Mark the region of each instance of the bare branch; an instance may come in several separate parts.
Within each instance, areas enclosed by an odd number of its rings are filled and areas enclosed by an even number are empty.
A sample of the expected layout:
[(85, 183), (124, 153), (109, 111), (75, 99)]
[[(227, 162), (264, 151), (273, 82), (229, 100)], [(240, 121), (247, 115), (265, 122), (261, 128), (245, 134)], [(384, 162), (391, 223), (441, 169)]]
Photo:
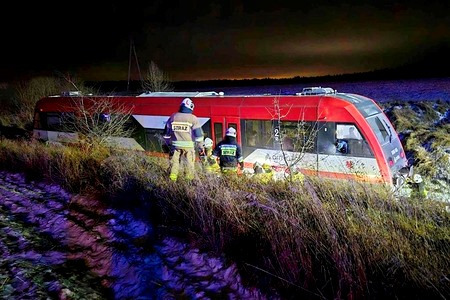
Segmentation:
[(156, 92), (168, 91), (172, 91), (173, 87), (169, 80), (168, 75), (164, 72), (151, 60), (145, 79), (142, 84), (142, 88), (147, 91)]
[(18, 113), (20, 119), (25, 123), (32, 123), (34, 115), (34, 110), (36, 102), (40, 99), (46, 96), (59, 93), (61, 88), (61, 82), (57, 78), (49, 77), (37, 77), (27, 81), (18, 83), (15, 87), (16, 96), (14, 100), (14, 105)]
[(278, 139), (275, 141), (279, 143), (282, 158), (287, 171), (285, 175), (292, 179), (296, 165), (300, 164), (310, 149), (314, 149), (317, 135), (319, 130), (318, 126), (318, 122), (312, 123), (305, 121), (305, 112), (303, 108), (296, 121), (283, 121), (289, 114), (292, 108), (292, 105), (281, 105), (278, 96), (273, 101), (273, 108), (269, 112), (273, 118), (271, 119), (276, 121), (275, 128), (278, 134)]
[(77, 132), (81, 140), (90, 147), (94, 145), (108, 145), (112, 137), (129, 137), (132, 133), (133, 129), (128, 125), (132, 114), (132, 107), (127, 107), (122, 103), (120, 103), (112, 98), (105, 98), (95, 99), (84, 97), (74, 97), (72, 100), (72, 105), (74, 109), (75, 113), (66, 113), (62, 115), (62, 124), (64, 124), (64, 131), (71, 132)]

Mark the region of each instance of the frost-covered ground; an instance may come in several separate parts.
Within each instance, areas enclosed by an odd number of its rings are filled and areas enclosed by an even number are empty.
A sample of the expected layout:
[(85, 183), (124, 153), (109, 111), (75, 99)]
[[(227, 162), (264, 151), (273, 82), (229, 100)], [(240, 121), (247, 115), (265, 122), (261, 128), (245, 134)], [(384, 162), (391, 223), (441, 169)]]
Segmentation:
[[(213, 86), (204, 89), (213, 90), (217, 92), (222, 91), (227, 95), (240, 95), (261, 94), (284, 95), (292, 95), (298, 92), (301, 92), (303, 88), (315, 86), (330, 87), (338, 92), (359, 94), (373, 99), (378, 102), (395, 101), (435, 101), (437, 100), (450, 101), (450, 78), (429, 78), (427, 79), (391, 80), (357, 81), (352, 81), (344, 82), (340, 81), (332, 82), (316, 82), (276, 85), (242, 86), (221, 87)], [(192, 91), (198, 91), (198, 88), (193, 88)]]
[[(189, 299), (208, 299), (212, 298), (241, 299), (263, 299), (268, 298), (256, 289), (244, 285), (235, 265), (225, 263), (221, 258), (208, 255), (174, 238), (166, 236), (160, 237), (148, 219), (135, 215), (130, 211), (106, 206), (98, 200), (77, 195), (70, 195), (58, 186), (36, 182), (27, 182), (22, 175), (0, 171), (0, 264), (0, 299), (178, 299), (182, 297)], [(278, 298), (271, 294), (270, 299)]]

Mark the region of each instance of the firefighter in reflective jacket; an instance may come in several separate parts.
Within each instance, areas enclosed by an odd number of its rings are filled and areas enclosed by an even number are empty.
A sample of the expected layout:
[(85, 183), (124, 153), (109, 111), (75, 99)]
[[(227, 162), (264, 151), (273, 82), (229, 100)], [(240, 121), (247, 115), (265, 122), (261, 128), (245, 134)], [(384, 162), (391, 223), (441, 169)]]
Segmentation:
[(266, 163), (265, 162), (262, 166), (259, 162), (255, 162), (254, 167), (253, 166), (254, 173), (253, 178), (263, 183), (267, 183), (273, 179), (273, 173), (271, 167)]
[(201, 159), (203, 165), (206, 172), (213, 172), (213, 173), (217, 172), (221, 169), (220, 168), (217, 162), (217, 159), (212, 156), (213, 149), (213, 141), (209, 138), (205, 138), (203, 145), (204, 149)]
[(412, 195), (416, 197), (424, 199), (427, 198), (428, 192), (426, 188), (425, 189), (425, 185), (421, 175), (419, 174), (414, 174), (413, 178), (412, 179), (412, 189), (413, 187)]
[(219, 158), (219, 163), (222, 173), (237, 173), (238, 163), (242, 171), (244, 166), (242, 151), (236, 140), (236, 130), (232, 127), (227, 129), (225, 137), (214, 149), (213, 154), (213, 158)]
[(203, 131), (197, 117), (193, 114), (194, 104), (192, 100), (186, 97), (181, 103), (179, 111), (171, 115), (166, 123), (164, 131), (164, 138), (170, 149), (170, 179), (176, 181), (178, 177), (180, 165), (180, 162), (185, 161), (185, 178), (189, 180), (194, 178), (195, 164), (195, 146), (202, 149), (203, 137)]

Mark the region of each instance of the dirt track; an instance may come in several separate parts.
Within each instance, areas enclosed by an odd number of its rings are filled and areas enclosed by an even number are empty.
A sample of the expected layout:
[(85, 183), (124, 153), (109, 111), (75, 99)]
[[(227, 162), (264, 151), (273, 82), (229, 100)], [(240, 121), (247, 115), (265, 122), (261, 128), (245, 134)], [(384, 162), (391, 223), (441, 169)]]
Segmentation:
[(226, 265), (220, 258), (212, 257), (170, 237), (158, 238), (149, 220), (134, 215), (129, 211), (105, 206), (100, 201), (76, 195), (70, 195), (58, 186), (35, 182), (27, 182), (23, 176), (0, 171), (0, 253), (3, 253), (0, 259), (0, 299), (175, 299), (182, 296), (191, 299), (225, 298), (230, 299), (266, 299), (257, 289), (244, 287), (235, 265)]

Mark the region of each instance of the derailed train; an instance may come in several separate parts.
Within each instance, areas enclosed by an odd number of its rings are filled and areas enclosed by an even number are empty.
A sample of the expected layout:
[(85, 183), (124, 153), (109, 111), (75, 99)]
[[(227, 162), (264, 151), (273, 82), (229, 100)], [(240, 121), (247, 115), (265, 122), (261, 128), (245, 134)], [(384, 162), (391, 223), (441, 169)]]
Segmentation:
[[(98, 101), (108, 101), (111, 108), (121, 106), (132, 113), (127, 125), (134, 129), (131, 137), (114, 137), (115, 146), (146, 151), (154, 153), (164, 153), (165, 146), (162, 134), (167, 119), (173, 112), (177, 111), (182, 100), (188, 96), (195, 102), (194, 114), (198, 116), (205, 134), (217, 144), (222, 138), (228, 126), (237, 129), (237, 140), (242, 146), (246, 169), (251, 169), (254, 163), (267, 163), (280, 172), (296, 170), (304, 174), (387, 183), (395, 186), (409, 168), (405, 153), (397, 133), (388, 118), (374, 100), (357, 94), (339, 93), (330, 88), (312, 87), (294, 95), (239, 95), (227, 96), (222, 93), (210, 92), (170, 92), (146, 93), (136, 96), (102, 96), (62, 95), (45, 97), (36, 104), (33, 135), (37, 139), (60, 142), (77, 139), (77, 133), (68, 131), (64, 123), (67, 115), (75, 114), (80, 102), (91, 103)], [(104, 122), (108, 122), (108, 112), (97, 112), (104, 118)]]

